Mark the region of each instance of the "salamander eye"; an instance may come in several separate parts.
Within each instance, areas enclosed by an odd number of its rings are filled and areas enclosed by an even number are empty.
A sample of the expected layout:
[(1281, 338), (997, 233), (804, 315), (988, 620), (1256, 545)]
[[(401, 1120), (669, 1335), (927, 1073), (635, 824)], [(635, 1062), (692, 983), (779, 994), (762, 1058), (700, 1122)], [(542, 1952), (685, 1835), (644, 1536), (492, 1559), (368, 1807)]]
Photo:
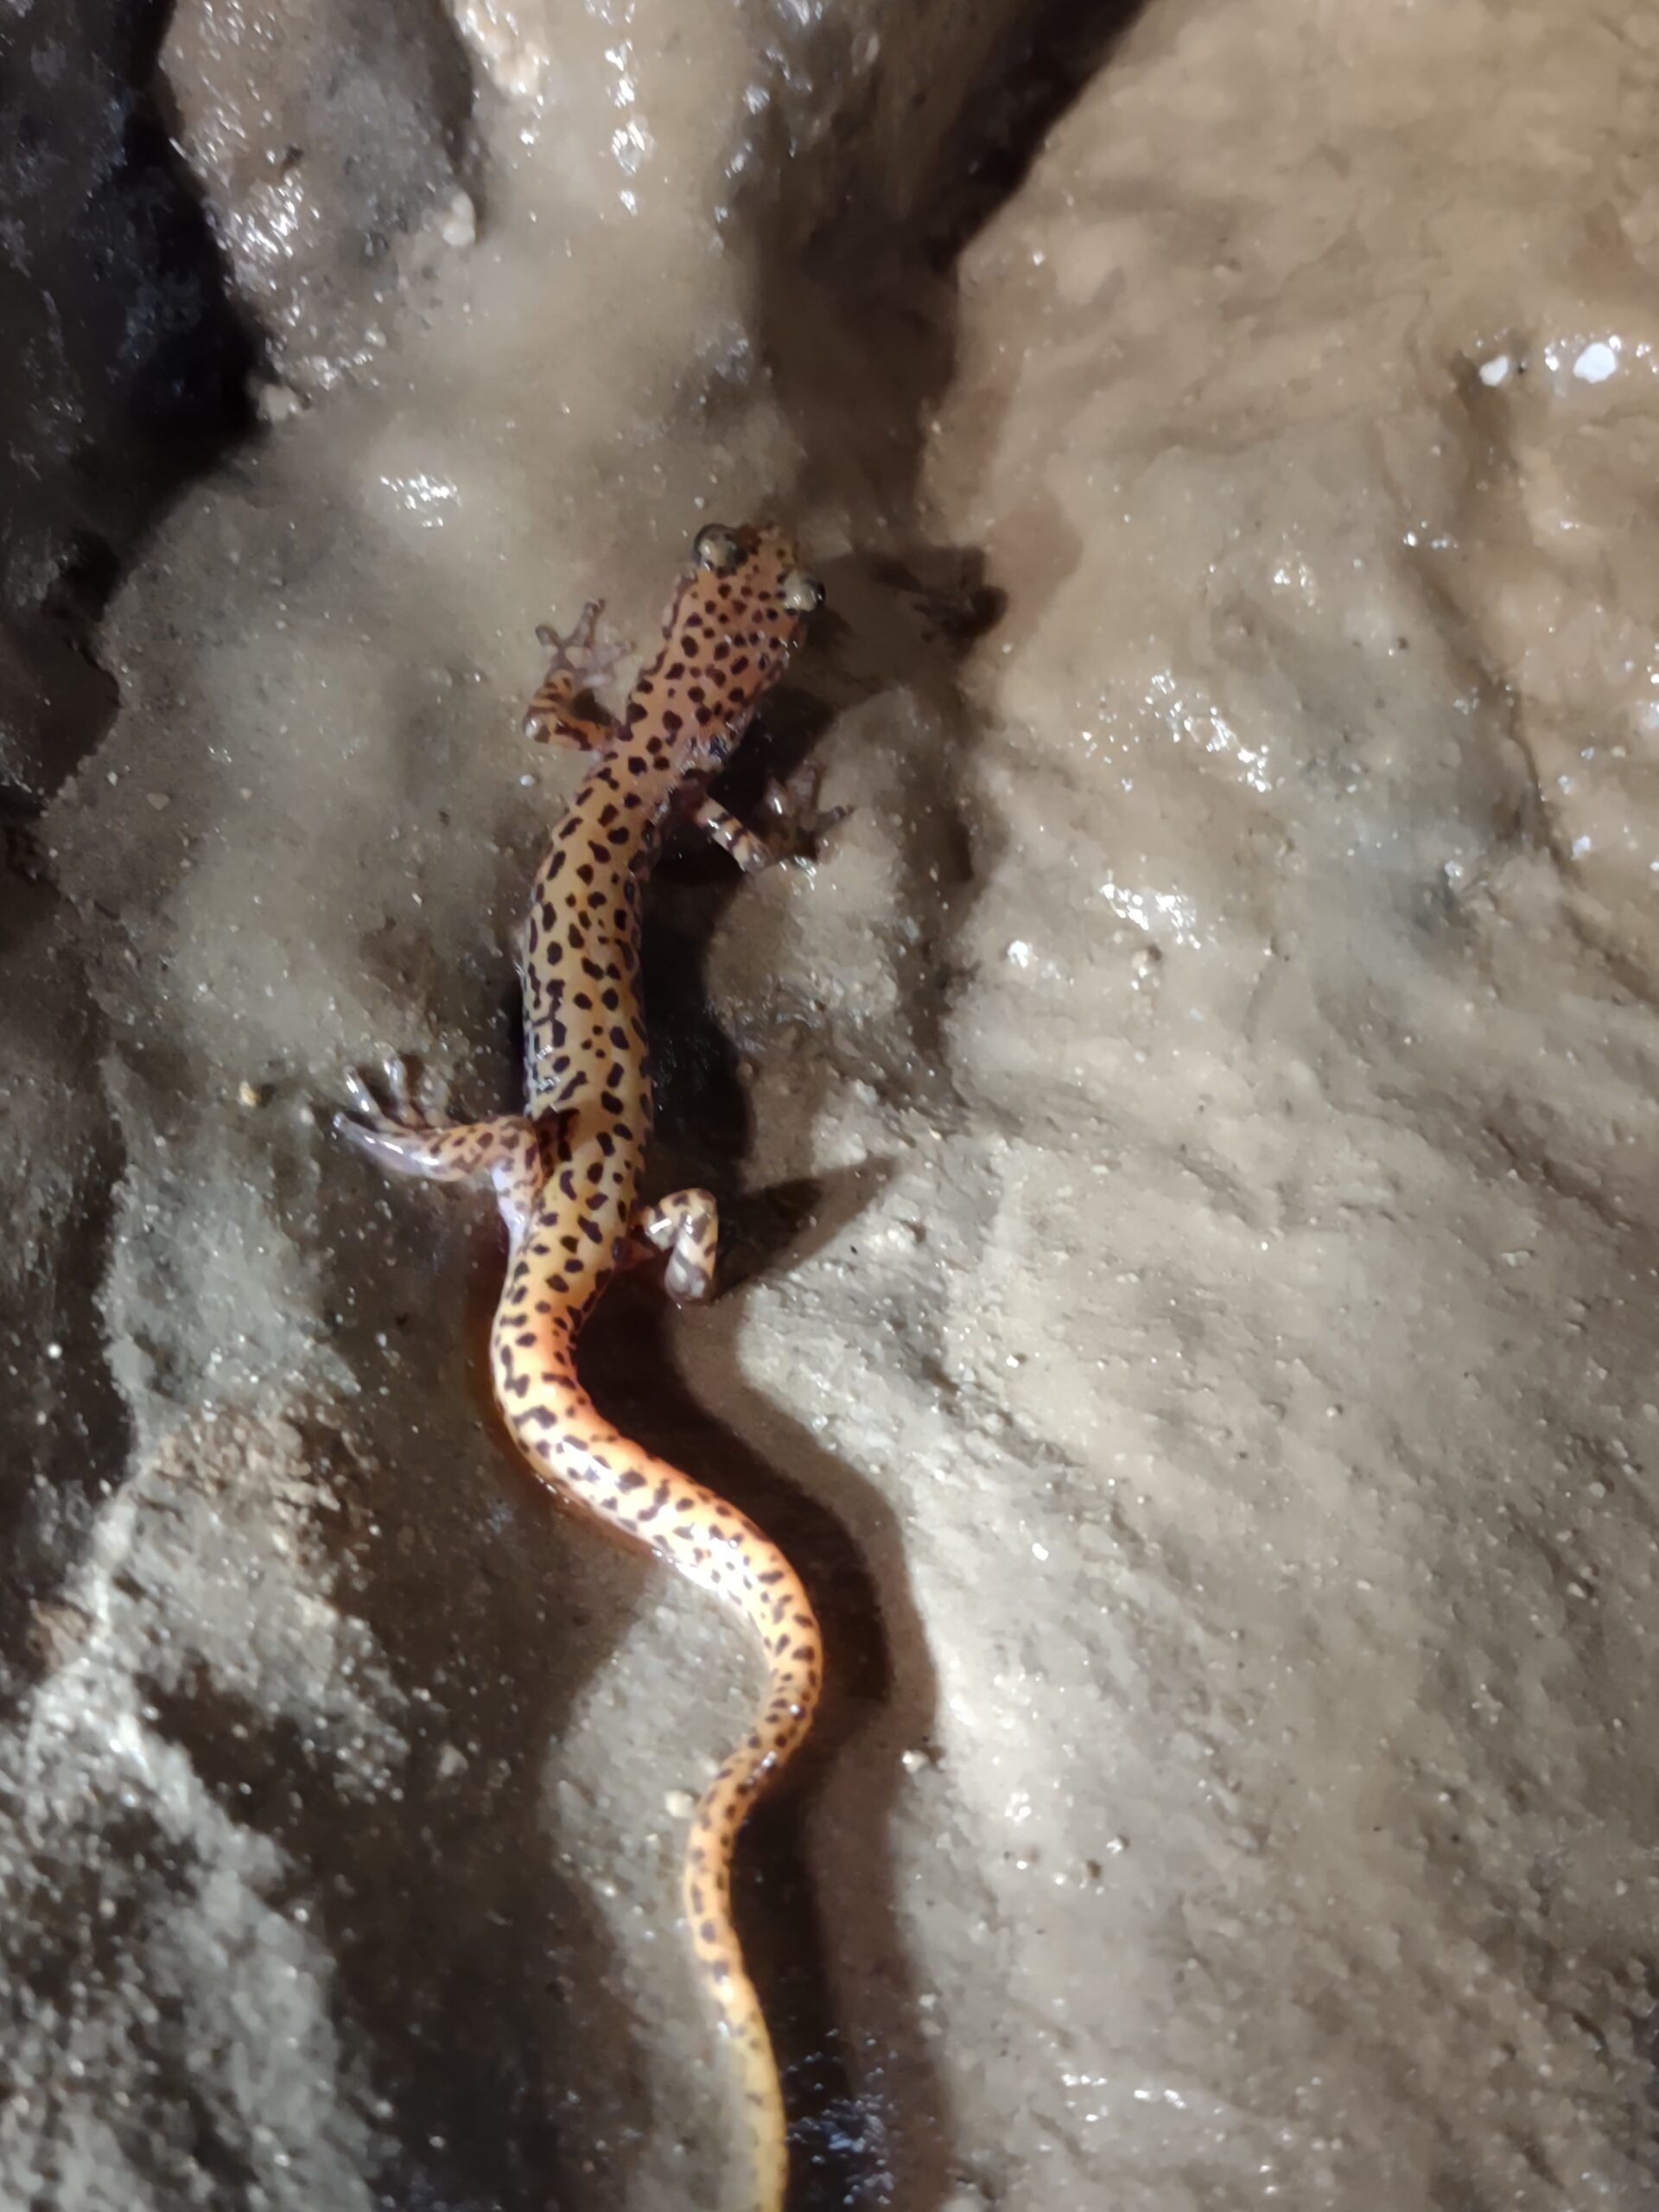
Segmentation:
[(719, 524), (710, 524), (699, 531), (694, 542), (694, 558), (700, 568), (720, 575), (729, 574), (738, 566), (741, 556), (741, 549), (736, 537), (729, 529)]
[(825, 597), (824, 588), (819, 580), (805, 570), (798, 569), (790, 571), (784, 578), (780, 588), (780, 596), (785, 607), (797, 613), (810, 613), (823, 607)]

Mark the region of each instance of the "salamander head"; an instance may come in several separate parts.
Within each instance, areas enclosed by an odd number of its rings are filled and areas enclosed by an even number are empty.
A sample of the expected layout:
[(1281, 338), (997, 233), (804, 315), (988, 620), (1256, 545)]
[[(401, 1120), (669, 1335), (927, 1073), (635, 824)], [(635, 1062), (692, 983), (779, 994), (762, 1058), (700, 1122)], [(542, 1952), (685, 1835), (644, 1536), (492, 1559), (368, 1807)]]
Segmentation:
[(771, 525), (730, 528), (715, 524), (700, 531), (693, 546), (693, 565), (680, 584), (666, 621), (667, 642), (658, 664), (661, 705), (680, 718), (676, 737), (694, 770), (718, 768), (734, 749), (762, 697), (775, 684), (804, 639), (809, 616), (823, 602), (823, 587), (799, 564), (792, 541)]

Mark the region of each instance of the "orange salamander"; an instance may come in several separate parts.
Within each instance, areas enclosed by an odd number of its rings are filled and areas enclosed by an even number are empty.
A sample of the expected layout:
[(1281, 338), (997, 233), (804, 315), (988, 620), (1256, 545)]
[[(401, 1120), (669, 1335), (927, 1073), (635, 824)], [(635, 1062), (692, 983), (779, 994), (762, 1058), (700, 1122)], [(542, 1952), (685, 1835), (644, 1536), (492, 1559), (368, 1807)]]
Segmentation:
[(503, 1419), (538, 1478), (741, 1611), (764, 1644), (769, 1680), (755, 1726), (723, 1762), (694, 1811), (684, 1862), (682, 1895), (693, 1942), (738, 2062), (752, 2163), (747, 2212), (782, 2212), (789, 2158), (780, 2084), (764, 2018), (730, 1914), (734, 1840), (753, 1800), (807, 1734), (823, 1681), (823, 1639), (803, 1584), (778, 1547), (741, 1513), (601, 1419), (578, 1379), (574, 1352), (580, 1330), (614, 1273), (665, 1251), (665, 1288), (679, 1302), (711, 1293), (718, 1231), (715, 1198), (696, 1189), (642, 1203), (640, 1187), (653, 1104), (639, 988), (641, 891), (672, 818), (687, 814), (751, 873), (781, 856), (706, 795), (706, 781), (730, 758), (758, 707), (798, 648), (823, 592), (776, 529), (703, 529), (666, 616), (664, 641), (617, 720), (596, 708), (588, 688), (615, 657), (594, 650), (595, 602), (566, 639), (541, 632), (554, 657), (526, 718), (526, 733), (598, 755), (557, 829), (535, 881), (519, 950), (526, 1046), (524, 1112), (469, 1123), (423, 1109), (400, 1058), (386, 1065), (384, 1100), (359, 1074), (347, 1078), (353, 1112), (335, 1117), (340, 1132), (391, 1171), (448, 1182), (488, 1179), (509, 1230), (511, 1256), (490, 1339), (493, 1389)]

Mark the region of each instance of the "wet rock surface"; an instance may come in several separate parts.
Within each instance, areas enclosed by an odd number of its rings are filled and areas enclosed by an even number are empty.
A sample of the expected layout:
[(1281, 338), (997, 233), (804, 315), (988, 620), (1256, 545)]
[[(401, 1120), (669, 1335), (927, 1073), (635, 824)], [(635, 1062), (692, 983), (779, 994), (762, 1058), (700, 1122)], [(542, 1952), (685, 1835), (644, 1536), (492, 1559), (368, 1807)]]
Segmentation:
[(630, 1283), (594, 1326), (587, 1364), (607, 1410), (766, 1522), (809, 1574), (830, 1630), (834, 1692), (817, 1744), (745, 1853), (746, 1928), (789, 2069), (804, 2207), (1640, 2206), (1659, 2202), (1652, 2116), (1653, 1177), (1651, 472), (1654, 45), (1620, 9), (1473, 7), (1325, 22), (1283, 0), (1092, 11), (639, 5), (175, 13), (166, 22), (17, 16), (5, 36), (5, 666), (6, 1275), (0, 2196), (53, 2207), (668, 2207), (719, 2202), (732, 2145), (725, 2080), (674, 1922), (683, 1802), (746, 1720), (751, 1665), (737, 1628), (531, 1490), (490, 1424), (477, 1351), (499, 1250), (481, 1203), (379, 1184), (326, 1134), (347, 1065), (411, 1049), (481, 1109), (512, 1095), (512, 931), (540, 841), (575, 771), (516, 739), (539, 621), (603, 593), (615, 632), (643, 647), (692, 529), (766, 508), (796, 523), (831, 597), (748, 775), (816, 758), (842, 819), (816, 868), (745, 884), (688, 849), (661, 871), (647, 948), (665, 1185), (709, 1181), (728, 1219), (728, 1296), (680, 1317)]

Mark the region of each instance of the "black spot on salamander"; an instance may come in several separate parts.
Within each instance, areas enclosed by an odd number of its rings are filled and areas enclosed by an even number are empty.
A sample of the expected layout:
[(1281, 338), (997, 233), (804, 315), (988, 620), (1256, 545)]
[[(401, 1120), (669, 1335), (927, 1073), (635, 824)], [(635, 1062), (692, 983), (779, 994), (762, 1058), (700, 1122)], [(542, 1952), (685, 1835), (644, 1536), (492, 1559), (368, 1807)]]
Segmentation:
[[(608, 1090), (601, 1093), (599, 1102), (602, 1110), (619, 1117), (623, 1110), (621, 1099)], [(619, 1118), (617, 1134), (625, 1138), (631, 1134)]]

